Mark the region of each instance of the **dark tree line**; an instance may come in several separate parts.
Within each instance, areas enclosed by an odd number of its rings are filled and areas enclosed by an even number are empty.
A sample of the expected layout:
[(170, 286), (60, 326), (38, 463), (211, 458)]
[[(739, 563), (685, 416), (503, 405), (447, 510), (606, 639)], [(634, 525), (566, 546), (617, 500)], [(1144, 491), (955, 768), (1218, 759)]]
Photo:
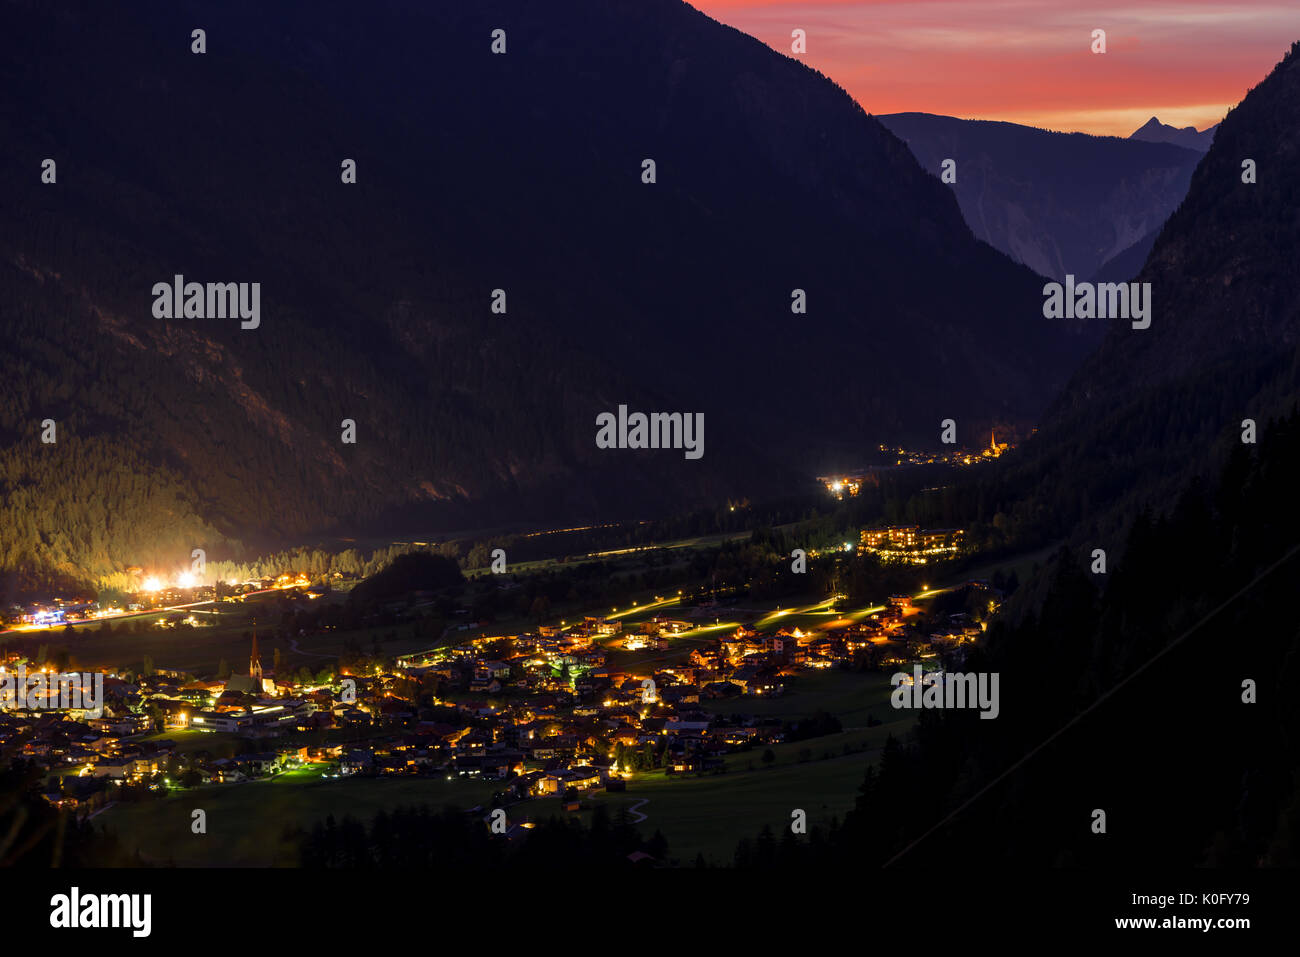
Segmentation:
[(505, 866), (544, 869), (591, 868), (608, 869), (634, 866), (628, 856), (641, 851), (662, 862), (668, 853), (667, 841), (658, 832), (645, 841), (624, 812), (612, 819), (604, 805), (595, 807), (589, 827), (571, 818), (549, 817), (509, 836), (494, 834), (481, 814), (447, 808), (437, 812), (426, 806), (378, 812), (368, 824), (348, 814), (339, 822), (331, 815), (300, 836), (301, 866), (311, 868), (374, 869), (402, 868), (474, 870), (479, 871)]
[[(1112, 560), (1105, 576), (1092, 574), (1090, 553), (1064, 549), (1051, 564), (1039, 605), (1014, 624), (997, 621), (964, 669), (1000, 675), (1001, 716), (989, 722), (972, 711), (922, 711), (913, 742), (890, 741), (833, 841), (807, 842), (804, 853), (819, 862), (881, 866), (971, 798), (979, 798), (898, 860), (902, 867), (981, 859), (1009, 866), (1139, 866), (1155, 860), (1173, 866), (1294, 866), (1300, 859), (1300, 714), (1293, 691), (1300, 678), (1300, 630), (1292, 615), (1300, 536), (1300, 512), (1294, 506), (1294, 481), (1300, 473), (1300, 416), (1293, 414), (1264, 433), (1257, 447), (1237, 447), (1215, 483), (1193, 481), (1165, 514), (1140, 516), (1122, 548), (1107, 549)], [(1004, 777), (1003, 773), (1084, 712), (1085, 717)], [(1106, 811), (1106, 834), (1093, 833), (1093, 812)], [(1247, 680), (1254, 682), (1258, 703), (1243, 703)]]

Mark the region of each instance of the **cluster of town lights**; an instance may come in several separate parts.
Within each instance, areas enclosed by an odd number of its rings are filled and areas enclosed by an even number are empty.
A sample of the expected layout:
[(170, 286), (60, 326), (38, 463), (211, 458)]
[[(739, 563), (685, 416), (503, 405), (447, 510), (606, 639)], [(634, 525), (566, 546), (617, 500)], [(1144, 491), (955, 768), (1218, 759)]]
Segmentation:
[(144, 579), (141, 587), (144, 592), (154, 593), (172, 587), (183, 589), (195, 588), (199, 583), (197, 577), (191, 572), (181, 572), (176, 575), (173, 584), (169, 584), (157, 576), (150, 576)]

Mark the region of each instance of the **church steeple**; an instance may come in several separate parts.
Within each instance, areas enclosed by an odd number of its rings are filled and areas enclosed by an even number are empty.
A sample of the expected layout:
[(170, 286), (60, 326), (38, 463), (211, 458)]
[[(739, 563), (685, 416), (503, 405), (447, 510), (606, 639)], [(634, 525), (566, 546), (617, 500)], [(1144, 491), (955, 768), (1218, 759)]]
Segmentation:
[(249, 677), (262, 680), (262, 669), (258, 653), (256, 632), (255, 627), (252, 634), (252, 644)]

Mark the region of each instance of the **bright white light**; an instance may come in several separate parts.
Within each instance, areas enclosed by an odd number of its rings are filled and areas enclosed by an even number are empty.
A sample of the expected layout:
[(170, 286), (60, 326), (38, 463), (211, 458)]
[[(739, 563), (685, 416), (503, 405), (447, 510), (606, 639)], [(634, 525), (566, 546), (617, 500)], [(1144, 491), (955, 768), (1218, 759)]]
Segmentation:
[(187, 572), (183, 572), (177, 576), (177, 584), (182, 588), (191, 588), (195, 586), (196, 582), (196, 578), (194, 574)]
[(164, 585), (158, 577), (150, 577), (145, 579), (142, 586), (144, 591), (153, 592), (160, 591)]

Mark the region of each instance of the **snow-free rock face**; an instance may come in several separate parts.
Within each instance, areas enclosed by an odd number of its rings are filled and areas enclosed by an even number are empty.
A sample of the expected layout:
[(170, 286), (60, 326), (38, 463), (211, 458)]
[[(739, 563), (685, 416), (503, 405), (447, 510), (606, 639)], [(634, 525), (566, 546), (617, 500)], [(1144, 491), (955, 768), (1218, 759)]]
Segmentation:
[(969, 120), (918, 113), (883, 115), (879, 120), (908, 143), (923, 167), (938, 177), (947, 158), (956, 162), (952, 186), (964, 217), (976, 236), (1043, 276), (1061, 280), (1069, 273), (1083, 279), (1094, 274), (1103, 264), (1158, 230), (1184, 196), (1201, 153), (1175, 145), (1076, 133), (1061, 133), (1001, 122)]

